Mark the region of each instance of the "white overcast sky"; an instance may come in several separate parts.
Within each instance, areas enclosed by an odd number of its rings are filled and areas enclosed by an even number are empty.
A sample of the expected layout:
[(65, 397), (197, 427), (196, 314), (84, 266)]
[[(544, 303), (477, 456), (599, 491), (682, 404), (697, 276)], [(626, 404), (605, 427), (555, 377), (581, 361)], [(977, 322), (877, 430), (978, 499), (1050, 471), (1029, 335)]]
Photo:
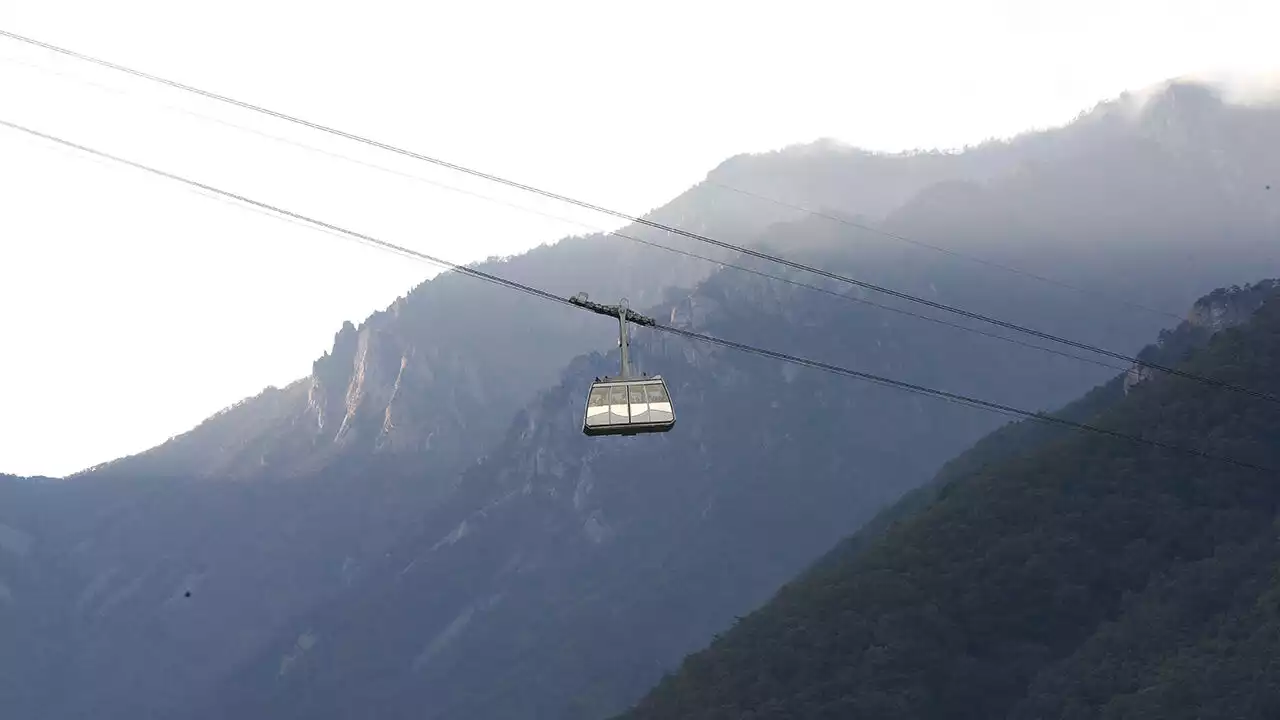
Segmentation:
[[(725, 157), (829, 136), (876, 150), (954, 146), (1064, 122), (1101, 99), (1187, 73), (1280, 69), (1280, 13), (1274, 0), (1183, 2), (1164, 0), (809, 2), (562, 2), (374, 2), (7, 0), (0, 4), (0, 28), (623, 211), (641, 214), (686, 189)], [(436, 271), (428, 266), (301, 227), (0, 127), (0, 460), (3, 473), (60, 475), (157, 444), (243, 397), (306, 375), (343, 320), (358, 322)], [(599, 227), (615, 223), (451, 173), (0, 38), (0, 117), (460, 262), (517, 252), (583, 229), (272, 139), (262, 133)]]

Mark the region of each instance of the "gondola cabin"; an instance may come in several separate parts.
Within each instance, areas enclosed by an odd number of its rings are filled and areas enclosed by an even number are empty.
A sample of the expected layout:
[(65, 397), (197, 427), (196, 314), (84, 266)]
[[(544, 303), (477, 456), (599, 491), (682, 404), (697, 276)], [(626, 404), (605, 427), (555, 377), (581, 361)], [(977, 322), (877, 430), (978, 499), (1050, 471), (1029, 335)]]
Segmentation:
[(593, 383), (590, 389), (584, 418), (583, 433), (589, 436), (614, 435), (630, 435), (670, 431), (675, 423), (674, 408), (665, 384), (661, 377), (656, 375), (637, 378), (602, 378)]

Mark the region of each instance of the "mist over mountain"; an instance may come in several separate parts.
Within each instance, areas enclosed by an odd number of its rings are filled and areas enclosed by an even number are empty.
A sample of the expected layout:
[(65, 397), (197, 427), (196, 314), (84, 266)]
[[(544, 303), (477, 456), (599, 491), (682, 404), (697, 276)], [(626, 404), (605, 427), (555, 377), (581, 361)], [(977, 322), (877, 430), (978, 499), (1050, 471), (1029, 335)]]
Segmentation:
[[(261, 717), (601, 718), (625, 709), (663, 675), (904, 492), (919, 486), (1004, 418), (644, 331), (635, 335), (636, 362), (668, 379), (681, 421), (667, 437), (591, 440), (580, 436), (581, 408), (590, 379), (616, 369), (616, 323), (447, 272), (362, 322), (344, 324), (310, 376), (248, 399), (165, 444), (60, 481), (0, 479), (0, 632), (20, 642), (0, 644), (0, 702), (21, 717), (71, 718), (89, 713)], [(1264, 186), (1280, 175), (1280, 110), (1227, 103), (1204, 86), (1175, 82), (1134, 110), (1126, 99), (1103, 104), (1064, 127), (954, 153), (874, 154), (826, 142), (730, 159), (648, 218), (1125, 353), (1136, 353), (1207, 291), (1277, 274), (1280, 200)], [(565, 296), (584, 291), (711, 334), (1031, 409), (1058, 407), (1127, 368), (1087, 364), (868, 306), (861, 299), (940, 318), (943, 314), (638, 226), (627, 235), (824, 287), (848, 300), (605, 235), (574, 237), (477, 268)], [(1086, 290), (1077, 292), (886, 237), (868, 227), (1052, 277)], [(842, 223), (729, 190), (726, 186), (845, 218)], [(1172, 312), (1174, 317), (1131, 307), (1125, 300)]]

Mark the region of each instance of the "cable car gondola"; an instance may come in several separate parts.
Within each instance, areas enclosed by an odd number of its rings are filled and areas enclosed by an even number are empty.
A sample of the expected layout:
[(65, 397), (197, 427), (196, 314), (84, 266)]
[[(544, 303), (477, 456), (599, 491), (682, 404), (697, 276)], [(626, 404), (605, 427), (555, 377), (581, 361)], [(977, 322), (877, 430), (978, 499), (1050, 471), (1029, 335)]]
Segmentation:
[(625, 299), (617, 306), (605, 306), (587, 300), (584, 293), (570, 299), (573, 303), (598, 313), (618, 317), (620, 329), (619, 341), (621, 360), (621, 374), (616, 377), (597, 378), (590, 387), (583, 418), (583, 433), (588, 436), (621, 435), (625, 436), (669, 431), (675, 424), (674, 408), (666, 384), (660, 375), (631, 375), (627, 329), (627, 321), (643, 325), (654, 325), (654, 320), (628, 310)]
[(602, 378), (593, 383), (590, 389), (584, 420), (583, 433), (589, 436), (610, 435), (629, 435), (654, 432), (666, 432), (674, 426), (674, 412), (665, 384), (660, 375), (642, 379)]

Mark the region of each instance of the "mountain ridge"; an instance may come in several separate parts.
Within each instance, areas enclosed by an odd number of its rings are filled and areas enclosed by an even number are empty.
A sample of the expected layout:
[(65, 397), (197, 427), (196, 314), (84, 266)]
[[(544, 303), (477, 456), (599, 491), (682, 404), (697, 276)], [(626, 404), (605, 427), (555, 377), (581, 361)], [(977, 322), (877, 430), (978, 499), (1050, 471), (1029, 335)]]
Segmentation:
[[(615, 369), (615, 324), (446, 273), (337, 336), (311, 376), (233, 408), (170, 446), (56, 483), (35, 483), (21, 502), (0, 503), (0, 520), (33, 538), (27, 558), (0, 570), (12, 598), (6, 619), (42, 617), (48, 654), (36, 662), (0, 646), (0, 668), (11, 672), (17, 706), (55, 718), (105, 710), (182, 713), (200, 704), (306, 715), (308, 701), (356, 709), (373, 694), (388, 717), (433, 705), (443, 717), (512, 718), (528, 707), (596, 719), (626, 707), (672, 666), (903, 492), (920, 484), (995, 424), (909, 398), (637, 331), (637, 361), (672, 381), (681, 424), (652, 459), (642, 443), (591, 444), (580, 436), (580, 413), (589, 377)], [(894, 158), (844, 164), (815, 148), (778, 178), (767, 162), (745, 189), (783, 187), (798, 204), (832, 207), (845, 218), (892, 206), (912, 183), (972, 182), (973, 196), (908, 201), (887, 213), (882, 228), (1157, 305), (1183, 308), (1203, 292), (1280, 262), (1271, 239), (1280, 224), (1271, 209), (1233, 196), (1200, 155), (1222, 155), (1252, 178), (1278, 167), (1273, 127), (1257, 124), (1249, 133), (1209, 135), (1225, 145), (1184, 158), (1121, 128), (1101, 135), (1070, 130), (1038, 141), (1054, 153), (930, 159), (880, 175)], [(847, 299), (662, 254), (619, 239), (592, 234), (481, 268), (565, 295), (629, 296), (633, 307), (729, 338), (1029, 408), (1058, 406), (1109, 376), (1101, 369), (868, 307), (870, 295), (786, 269), (776, 274), (849, 295)], [(706, 185), (664, 206), (663, 220), (930, 298), (1130, 353), (1164, 326), (1165, 318), (1131, 313), (1106, 298), (1071, 295), (897, 243), (864, 229), (744, 200)], [(1164, 208), (1196, 208), (1223, 222), (1183, 229)], [(679, 248), (679, 240), (640, 228), (636, 235)], [(1117, 147), (1140, 168), (1107, 166)], [(1083, 177), (1096, 184), (1078, 197), (1062, 193)], [(728, 255), (720, 259), (771, 272), (778, 268)], [(751, 422), (745, 435), (724, 427), (733, 418)], [(1122, 219), (1127, 232), (1090, 233)], [(1178, 179), (1149, 186), (1149, 179), (1169, 172)]]
[[(745, 243), (774, 225), (804, 219), (804, 212), (787, 205), (798, 204), (875, 221), (880, 217), (887, 232), (937, 237), (936, 228), (905, 226), (899, 218), (924, 207), (931, 213), (949, 213), (954, 206), (982, 207), (992, 191), (988, 186), (1006, 176), (1023, 185), (1027, 167), (1061, 158), (1119, 119), (1142, 136), (1180, 126), (1216, 126), (1199, 117), (1228, 110), (1245, 118), (1232, 121), (1235, 130), (1256, 112), (1252, 106), (1227, 103), (1212, 85), (1173, 79), (1137, 94), (1103, 101), (1069, 125), (980, 144), (965, 152), (874, 153), (824, 139), (767, 153), (737, 155), (712, 168), (706, 179), (647, 215), (655, 221)], [(336, 433), (305, 433), (304, 427), (323, 427), (322, 416), (352, 391), (363, 422), (349, 425), (349, 435), (373, 436), (375, 446), (412, 450), (421, 444), (412, 438), (443, 433), (442, 445), (465, 444), (445, 465), (456, 468), (494, 438), (500, 423), (472, 432), (445, 418), (431, 419), (439, 409), (399, 405), (405, 415), (416, 420), (393, 440), (378, 425), (395, 429), (391, 404), (360, 402), (365, 398), (395, 398), (391, 387), (400, 377), (428, 391), (439, 362), (445, 375), (468, 374), (464, 357), (514, 354), (512, 350), (483, 341), (464, 356), (390, 330), (401, 315), (426, 304), (457, 305), (454, 299), (418, 300), (418, 294), (444, 294), (443, 286), (456, 285), (455, 273), (425, 282), (360, 323), (353, 347), (347, 329), (336, 333), (333, 348), (315, 361), (311, 375), (287, 385), (282, 396), (271, 388), (229, 406), (241, 426), (269, 426), (243, 437), (207, 441), (218, 449), (212, 457), (192, 447), (205, 442), (199, 426), (143, 453), (99, 464), (73, 475), (118, 471), (137, 473), (159, 463), (169, 473), (258, 476), (267, 472), (300, 475), (320, 469), (332, 453), (344, 451)], [(668, 257), (612, 237), (594, 234), (567, 238), (514, 257), (472, 265), (521, 281), (532, 281), (566, 297), (584, 289), (597, 297), (626, 296), (637, 306), (661, 299), (662, 293), (699, 281), (714, 268), (691, 258)], [(562, 345), (567, 351), (530, 358), (527, 368), (535, 385), (551, 383), (556, 372), (577, 353), (607, 345), (607, 336), (584, 329), (590, 324), (578, 319), (561, 321), (553, 311), (534, 314), (543, 345)], [(380, 366), (364, 364), (354, 351), (372, 337), (383, 337), (401, 350), (421, 347), (434, 357), (428, 362), (406, 353), (378, 360), (389, 366), (399, 361), (405, 372), (371, 385), (359, 381), (363, 371)], [(508, 415), (533, 396), (502, 383), (502, 372), (480, 374), (469, 382), (468, 397), (440, 397), (451, 413), (474, 413), (464, 407), (495, 402), (481, 390), (489, 382), (501, 385), (496, 395), (515, 398), (493, 416)], [(564, 273), (565, 266), (594, 265), (588, 258), (620, 253), (631, 266), (625, 279), (598, 288), (599, 272)], [(274, 441), (288, 448), (273, 455), (227, 462), (228, 444), (260, 445)], [(682, 243), (652, 228), (633, 224), (621, 232), (665, 245)], [(523, 313), (522, 303), (488, 302), (498, 315)], [(952, 185), (979, 193), (952, 198), (937, 194)], [(1010, 228), (1020, 224), (1008, 211), (988, 219)], [(311, 382), (306, 405), (300, 408), (295, 383)], [(724, 261), (733, 256), (718, 248), (698, 248), (699, 253)], [(443, 322), (439, 317), (419, 311), (411, 322)], [(726, 188), (755, 193), (778, 202), (746, 197)], [(290, 469), (288, 455), (303, 456), (299, 468)], [(287, 401), (290, 417), (283, 417), (279, 401)], [(550, 276), (544, 276), (550, 262), (561, 267)], [(1008, 180), (996, 192), (1010, 192)], [(466, 443), (471, 435), (485, 439)]]

